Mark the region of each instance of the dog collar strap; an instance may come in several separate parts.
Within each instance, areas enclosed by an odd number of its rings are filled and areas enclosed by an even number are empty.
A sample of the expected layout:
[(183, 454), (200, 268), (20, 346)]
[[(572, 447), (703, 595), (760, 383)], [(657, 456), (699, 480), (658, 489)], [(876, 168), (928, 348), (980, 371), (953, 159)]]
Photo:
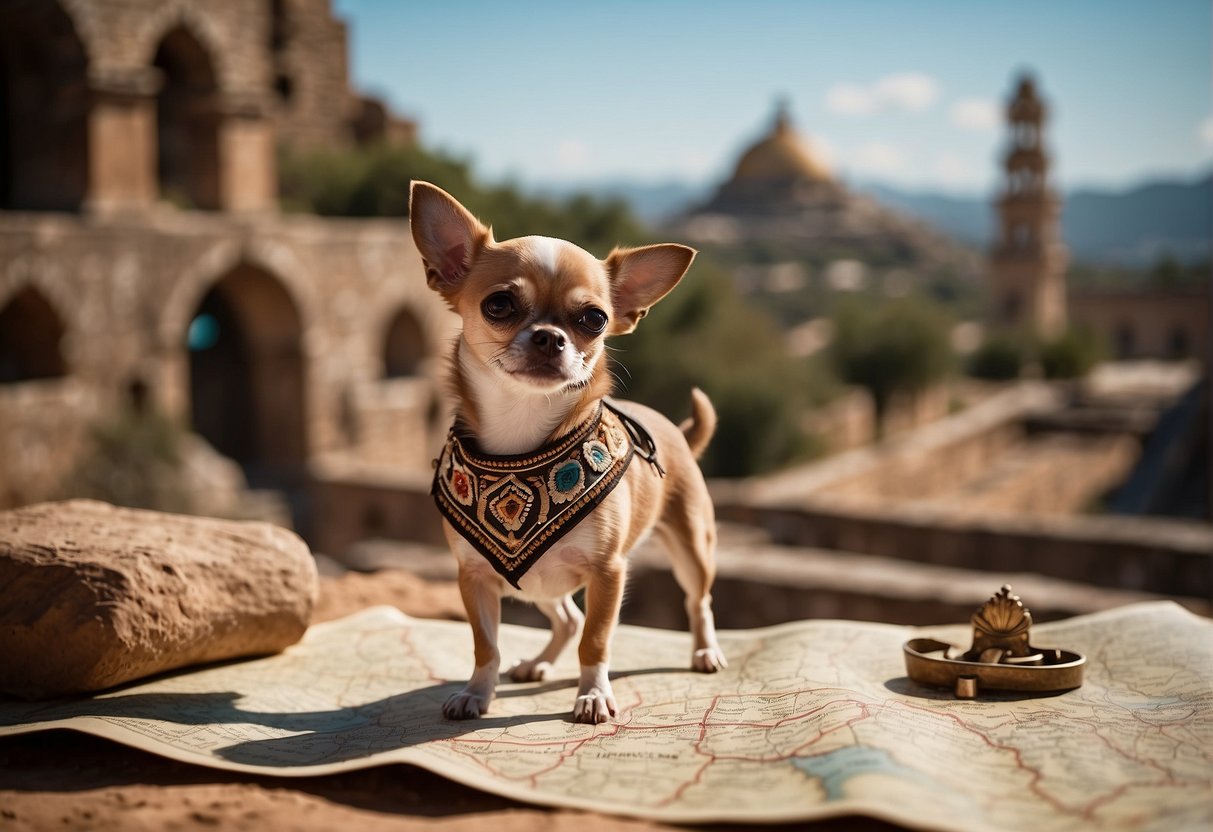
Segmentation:
[[(514, 587), (535, 561), (582, 520), (614, 489), (634, 455), (633, 432), (639, 425), (609, 406), (599, 408), (593, 417), (564, 436), (530, 454), (514, 456), (482, 455), (471, 440), (462, 440), (452, 429), (437, 461), (432, 493), (441, 515)], [(639, 428), (648, 442), (646, 458), (655, 463), (651, 438)]]

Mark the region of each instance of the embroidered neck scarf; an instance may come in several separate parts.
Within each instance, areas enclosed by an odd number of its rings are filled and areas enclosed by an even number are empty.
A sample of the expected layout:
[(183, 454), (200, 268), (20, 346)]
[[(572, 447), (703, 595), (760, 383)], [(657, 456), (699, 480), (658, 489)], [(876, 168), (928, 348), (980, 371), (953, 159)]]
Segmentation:
[(616, 487), (636, 452), (652, 464), (660, 475), (665, 475), (657, 461), (653, 440), (641, 425), (605, 401), (590, 419), (564, 436), (531, 453), (513, 456), (492, 456), (481, 453), (474, 441), (451, 431), (437, 461), (432, 493), (441, 515), (516, 589), (522, 576), (552, 546), (580, 522)]

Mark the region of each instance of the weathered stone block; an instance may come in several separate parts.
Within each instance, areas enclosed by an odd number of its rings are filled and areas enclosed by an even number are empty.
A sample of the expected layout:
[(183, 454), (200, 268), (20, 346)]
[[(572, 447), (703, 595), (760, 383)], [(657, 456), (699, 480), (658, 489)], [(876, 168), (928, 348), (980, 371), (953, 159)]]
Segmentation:
[(317, 594), (317, 571), (308, 547), (295, 534), (270, 524), (229, 521), (120, 508), (102, 502), (80, 500), (36, 505), (0, 513), (0, 691), (31, 699), (105, 689), (134, 679), (198, 663), (278, 652), (298, 640), (306, 630)]

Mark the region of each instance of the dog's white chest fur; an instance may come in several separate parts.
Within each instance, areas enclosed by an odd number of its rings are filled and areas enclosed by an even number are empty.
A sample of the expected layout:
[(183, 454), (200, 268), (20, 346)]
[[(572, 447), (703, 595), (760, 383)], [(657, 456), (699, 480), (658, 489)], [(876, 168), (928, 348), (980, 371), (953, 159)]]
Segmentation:
[(461, 342), (458, 357), (461, 370), (482, 415), (477, 437), (478, 445), (487, 453), (493, 455), (511, 455), (529, 452), (540, 445), (567, 416), (573, 403), (568, 398), (535, 392), (522, 383), (496, 373), (471, 357), (471, 350)]
[[(570, 593), (586, 583), (597, 538), (593, 529), (583, 523), (569, 532), (550, 549), (538, 558), (518, 582), (520, 588), (506, 586), (505, 593), (527, 600), (543, 600), (557, 598)], [(505, 583), (487, 560), (465, 540), (460, 537), (455, 546), (455, 553), (460, 562), (460, 569), (471, 570), (481, 579)]]

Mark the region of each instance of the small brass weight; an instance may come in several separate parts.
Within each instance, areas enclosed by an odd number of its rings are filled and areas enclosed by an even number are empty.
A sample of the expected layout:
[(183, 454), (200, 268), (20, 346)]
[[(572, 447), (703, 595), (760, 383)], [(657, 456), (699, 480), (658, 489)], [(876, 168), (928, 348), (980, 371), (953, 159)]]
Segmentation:
[(1077, 652), (1053, 648), (1041, 648), (1030, 645), (1031, 614), (1017, 595), (1011, 594), (1011, 585), (1005, 585), (972, 615), (973, 639), (971, 648), (963, 653), (956, 646), (930, 638), (911, 639), (903, 647), (907, 671), (912, 680), (927, 685), (953, 688), (958, 699), (975, 699), (982, 690), (1011, 690), (1042, 694), (1073, 689), (1081, 686), (1086, 658)]

